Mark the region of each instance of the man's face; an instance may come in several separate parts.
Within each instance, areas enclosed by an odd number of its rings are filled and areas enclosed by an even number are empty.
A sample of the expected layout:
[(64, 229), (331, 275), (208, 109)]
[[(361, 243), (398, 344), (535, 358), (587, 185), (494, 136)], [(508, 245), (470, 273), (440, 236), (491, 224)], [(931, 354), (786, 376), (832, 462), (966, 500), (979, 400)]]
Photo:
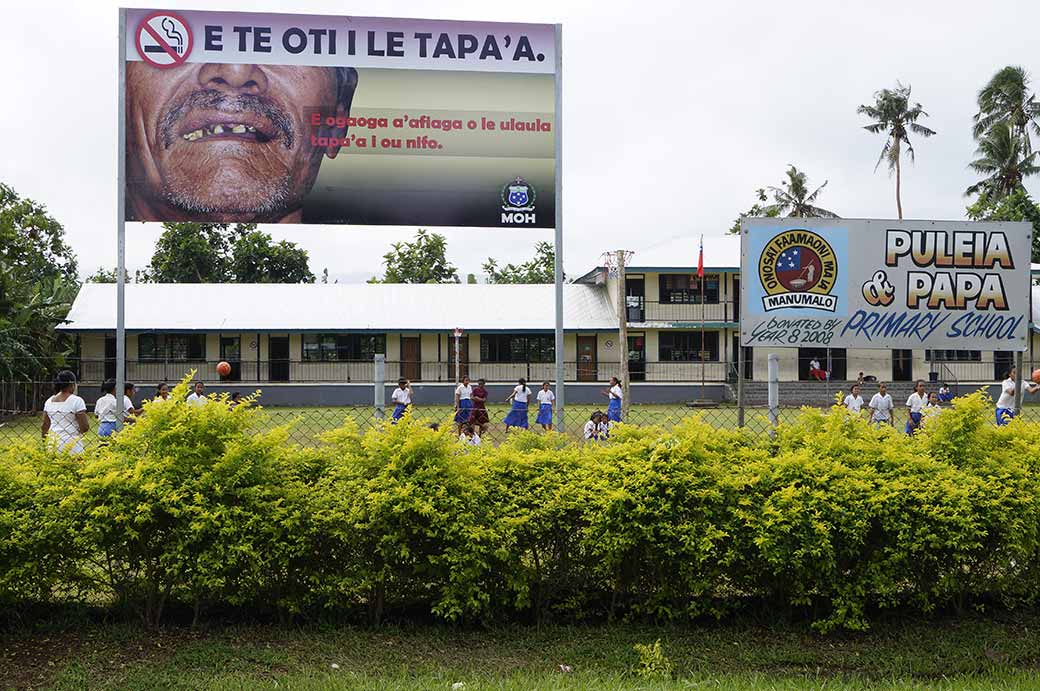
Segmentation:
[(338, 79), (334, 68), (266, 65), (192, 64), (161, 70), (142, 62), (129, 62), (126, 69), (128, 151), (127, 156), (131, 217), (141, 220), (279, 221), (298, 208), (316, 178), (325, 149), (311, 145), (309, 128), (304, 120), (306, 108), (320, 108), (323, 113), (337, 113)]
[(204, 389), (204, 385), (200, 383), (195, 385), (195, 391), (196, 393), (201, 395), (203, 393)]
[(887, 391), (887, 386), (883, 384), (879, 386), (879, 393), (884, 396)]

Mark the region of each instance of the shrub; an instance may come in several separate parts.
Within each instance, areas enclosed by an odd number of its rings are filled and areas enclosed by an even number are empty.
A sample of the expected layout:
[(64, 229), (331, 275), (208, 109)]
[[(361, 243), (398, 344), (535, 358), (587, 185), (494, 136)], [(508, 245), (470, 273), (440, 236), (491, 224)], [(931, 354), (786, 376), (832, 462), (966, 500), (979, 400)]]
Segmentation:
[(0, 449), (0, 605), (6, 609), (55, 600), (106, 601), (136, 611), (148, 626), (158, 626), (170, 600), (192, 605), (197, 618), (208, 604), (305, 616), (328, 611), (365, 614), (375, 624), (392, 616), (430, 615), (446, 621), (610, 617), (674, 620), (723, 612), (751, 601), (781, 611), (805, 611), (818, 630), (865, 629), (877, 608), (904, 607), (927, 613), (936, 608), (1034, 603), (1040, 586), (1040, 425), (1018, 420), (999, 430), (990, 424), (991, 404), (981, 393), (963, 397), (910, 438), (891, 428), (876, 428), (842, 410), (805, 410), (770, 441), (688, 420), (672, 430), (617, 426), (609, 443), (582, 445), (556, 434), (517, 433), (499, 448), (466, 446), (409, 418), (362, 434), (350, 421), (310, 449), (289, 444), (287, 427), (272, 427), (252, 398), (233, 409), (218, 397), (200, 408), (183, 403), (184, 382), (169, 401), (148, 404), (140, 419), (95, 452), (71, 458), (42, 443)]
[(336, 458), (315, 496), (316, 530), (327, 547), (336, 568), (325, 571), (323, 589), (327, 596), (365, 604), (373, 621), (379, 623), (388, 604), (403, 607), (427, 604), (434, 614), (447, 620), (485, 613), (490, 601), (486, 585), (494, 559), (498, 538), (494, 522), (490, 520), (484, 454), (482, 449), (463, 450), (448, 431), (434, 431), (408, 417), (394, 425), (387, 424), (360, 437), (351, 429), (327, 437), (328, 446), (318, 452)]

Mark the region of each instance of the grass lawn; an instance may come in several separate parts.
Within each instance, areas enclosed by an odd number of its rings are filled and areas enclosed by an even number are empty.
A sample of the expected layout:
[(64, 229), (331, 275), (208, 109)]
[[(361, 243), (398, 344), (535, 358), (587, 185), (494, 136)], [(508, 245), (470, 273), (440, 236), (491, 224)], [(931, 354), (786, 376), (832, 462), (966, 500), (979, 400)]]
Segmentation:
[[(388, 628), (375, 631), (350, 627), (290, 628), (253, 625), (198, 631), (167, 629), (155, 635), (127, 625), (83, 623), (64, 631), (48, 626), (0, 637), (0, 688), (105, 689), (339, 689), (413, 691), (458, 689), (516, 691), (539, 689), (581, 690), (778, 689), (1040, 689), (1040, 615), (1019, 613), (992, 619), (970, 618), (942, 621), (907, 621), (879, 624), (871, 633), (821, 637), (798, 625), (769, 628), (746, 622), (677, 627), (636, 626), (520, 627), (475, 631), (436, 627)], [(640, 656), (632, 646), (659, 640), (672, 672), (644, 679), (640, 674)]]

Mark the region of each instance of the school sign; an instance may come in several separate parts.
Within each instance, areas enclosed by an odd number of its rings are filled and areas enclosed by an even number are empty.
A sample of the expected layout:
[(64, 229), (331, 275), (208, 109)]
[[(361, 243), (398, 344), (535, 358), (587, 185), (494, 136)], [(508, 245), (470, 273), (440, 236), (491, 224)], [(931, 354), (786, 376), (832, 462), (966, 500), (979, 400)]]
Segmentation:
[(902, 221), (863, 219), (754, 219), (741, 220), (742, 273), (741, 344), (752, 347), (822, 347), (876, 349), (939, 349), (1024, 351), (1027, 347), (1030, 307), (1029, 275), (1032, 225), (1016, 222)]

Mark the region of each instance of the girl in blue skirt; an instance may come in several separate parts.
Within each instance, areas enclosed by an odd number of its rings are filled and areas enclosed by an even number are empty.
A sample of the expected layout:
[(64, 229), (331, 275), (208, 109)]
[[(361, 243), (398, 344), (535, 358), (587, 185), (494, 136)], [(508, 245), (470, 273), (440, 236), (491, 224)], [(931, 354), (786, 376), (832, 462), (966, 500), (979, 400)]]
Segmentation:
[(455, 388), (454, 403), (456, 429), (457, 433), (461, 435), (465, 424), (469, 422), (473, 406), (472, 395), (473, 388), (470, 383), (469, 376), (463, 376), (459, 385)]
[(622, 422), (622, 409), (623, 391), (616, 376), (611, 378), (610, 383), (610, 388), (603, 393), (609, 400), (606, 416), (610, 422)]
[(413, 391), (409, 381), (401, 377), (398, 382), (398, 388), (393, 391), (391, 399), (395, 406), (392, 416), (392, 420), (394, 424), (402, 417), (412, 402)]
[(528, 401), (532, 391), (526, 386), (526, 382), (524, 378), (520, 378), (517, 385), (507, 399), (506, 403), (512, 402), (512, 408), (505, 418), (504, 422), (506, 427), (506, 432), (511, 427), (518, 427), (524, 429), (528, 429), (529, 425), (528, 420)]
[(101, 389), (104, 394), (97, 399), (94, 412), (99, 421), (98, 436), (105, 439), (111, 436), (118, 428), (118, 419), (116, 415), (116, 400), (115, 395), (116, 379), (108, 379), (103, 382)]
[(555, 402), (555, 395), (550, 389), (550, 382), (545, 381), (537, 395), (538, 407), (538, 414), (536, 419), (536, 423), (541, 425), (544, 431), (551, 431), (553, 428), (553, 422)]

